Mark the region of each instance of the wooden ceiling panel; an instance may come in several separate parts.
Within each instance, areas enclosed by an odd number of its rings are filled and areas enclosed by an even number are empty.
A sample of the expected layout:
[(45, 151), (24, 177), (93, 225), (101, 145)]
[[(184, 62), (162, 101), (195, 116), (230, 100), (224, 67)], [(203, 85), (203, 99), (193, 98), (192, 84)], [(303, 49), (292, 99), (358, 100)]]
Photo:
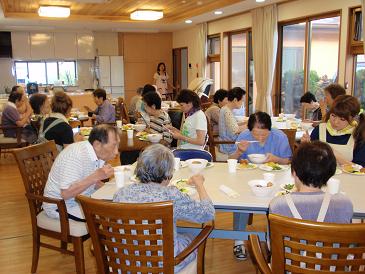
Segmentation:
[(130, 21), (129, 16), (131, 12), (137, 9), (144, 9), (163, 10), (165, 16), (161, 21), (168, 23), (177, 22), (195, 16), (242, 1), (243, 0), (223, 0), (219, 1), (215, 0), (131, 0), (113, 0), (98, 4), (92, 3), (87, 3), (87, 1), (78, 2), (77, 0), (73, 1), (41, 0), (31, 0), (27, 1), (21, 0), (0, 0), (4, 13), (5, 17), (12, 18), (32, 18), (39, 19), (37, 12), (39, 5), (62, 5), (71, 7), (71, 15), (70, 19), (89, 19), (113, 21)]

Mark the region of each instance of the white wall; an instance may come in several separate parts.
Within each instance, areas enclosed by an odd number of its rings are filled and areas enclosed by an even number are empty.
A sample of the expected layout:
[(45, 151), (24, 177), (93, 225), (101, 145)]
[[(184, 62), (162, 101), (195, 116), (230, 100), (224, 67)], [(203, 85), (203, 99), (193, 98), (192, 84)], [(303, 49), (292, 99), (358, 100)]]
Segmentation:
[(12, 60), (8, 58), (0, 58), (0, 94), (5, 93), (5, 88), (8, 87), (10, 88), (16, 84), (16, 80), (12, 73)]
[[(345, 82), (345, 69), (347, 45), (348, 27), (349, 20), (348, 16), (349, 8), (361, 5), (361, 0), (298, 0), (288, 2), (278, 5), (278, 18), (279, 22), (304, 17), (340, 10), (341, 12), (341, 26), (339, 62), (339, 83), (343, 85)], [(222, 34), (226, 32), (250, 28), (252, 26), (251, 13), (247, 12), (236, 16), (232, 16), (219, 20), (208, 22), (208, 35), (217, 34)], [(194, 62), (197, 50), (195, 40), (198, 35), (198, 27), (191, 27), (191, 28), (173, 32), (173, 47), (188, 47), (189, 57), (189, 62)], [(189, 82), (191, 79), (191, 73), (189, 73)], [(224, 60), (223, 54), (221, 53), (222, 60)], [(222, 83), (227, 82), (223, 78)]]

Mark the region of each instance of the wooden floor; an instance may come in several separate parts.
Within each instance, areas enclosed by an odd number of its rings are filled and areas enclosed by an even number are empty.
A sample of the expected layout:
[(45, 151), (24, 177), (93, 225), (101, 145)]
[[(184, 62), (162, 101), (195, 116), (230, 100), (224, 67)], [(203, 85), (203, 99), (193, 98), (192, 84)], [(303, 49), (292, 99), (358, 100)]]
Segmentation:
[[(0, 163), (0, 185), (1, 189), (0, 194), (0, 274), (15, 273), (30, 273), (32, 253), (32, 236), (28, 205), (25, 196), (20, 174), (16, 164), (11, 155), (7, 153), (6, 158), (1, 154)], [(206, 274), (221, 274), (256, 273), (250, 260), (243, 261), (239, 261), (235, 259), (232, 253), (233, 241), (229, 240), (209, 239), (207, 244), (206, 253)], [(72, 256), (64, 255), (48, 249), (41, 248), (37, 274), (38, 273), (56, 274), (61, 273), (75, 273), (74, 260)], [(85, 255), (86, 273), (96, 273), (96, 266), (94, 257), (90, 253), (89, 248), (90, 244), (90, 240), (86, 242), (85, 251)], [(231, 228), (232, 224), (232, 214), (224, 213), (217, 213), (216, 222), (216, 226), (222, 228)], [(266, 219), (262, 216), (255, 216), (254, 221), (254, 225), (255, 230), (264, 230), (266, 226)]]

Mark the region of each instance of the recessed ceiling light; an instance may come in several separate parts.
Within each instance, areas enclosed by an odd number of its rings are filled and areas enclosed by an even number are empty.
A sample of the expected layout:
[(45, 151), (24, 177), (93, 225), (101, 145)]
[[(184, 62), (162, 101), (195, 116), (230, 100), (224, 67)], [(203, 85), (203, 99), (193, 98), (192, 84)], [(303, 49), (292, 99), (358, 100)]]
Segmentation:
[(267, 0), (256, 0), (256, 2), (261, 3), (261, 2), (265, 2)]
[(70, 7), (60, 6), (40, 6), (38, 10), (38, 12), (39, 16), (44, 17), (54, 17), (65, 18), (70, 16)]
[(133, 20), (138, 20), (151, 21), (158, 20), (162, 18), (163, 18), (163, 11), (159, 10), (136, 10), (130, 14), (130, 18)]
[(198, 1), (197, 4), (198, 5), (202, 5), (204, 3), (202, 1)]
[(185, 20), (185, 23), (190, 24), (192, 23), (192, 20), (188, 19), (189, 20)]
[(187, 2), (184, 0), (180, 2), (184, 3), (182, 4), (185, 4)]
[(216, 15), (220, 15), (223, 14), (223, 11), (217, 10), (218, 11), (214, 11), (215, 16)]

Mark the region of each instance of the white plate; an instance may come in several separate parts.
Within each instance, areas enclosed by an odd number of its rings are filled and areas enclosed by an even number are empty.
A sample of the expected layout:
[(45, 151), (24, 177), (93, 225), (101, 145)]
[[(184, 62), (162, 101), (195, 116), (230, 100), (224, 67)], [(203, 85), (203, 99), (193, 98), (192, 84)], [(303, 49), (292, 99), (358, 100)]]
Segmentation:
[(238, 162), (237, 167), (237, 169), (240, 170), (252, 170), (257, 168), (258, 167), (257, 164), (249, 163), (249, 165), (248, 163), (249, 167), (242, 167)]
[(282, 168), (279, 170), (275, 170), (270, 166), (267, 165), (267, 164), (263, 164), (259, 166), (259, 169), (266, 171), (270, 171), (277, 172), (288, 170), (290, 167), (290, 165), (278, 165)]
[(181, 168), (184, 168), (188, 166), (188, 163), (185, 161), (180, 161), (180, 164)]
[[(180, 192), (188, 194), (190, 196), (194, 195), (197, 191), (195, 187), (187, 184), (188, 179), (178, 179), (171, 182), (170, 185), (172, 185), (176, 187), (180, 190)], [(179, 183), (180, 181), (184, 181), (180, 183)]]

